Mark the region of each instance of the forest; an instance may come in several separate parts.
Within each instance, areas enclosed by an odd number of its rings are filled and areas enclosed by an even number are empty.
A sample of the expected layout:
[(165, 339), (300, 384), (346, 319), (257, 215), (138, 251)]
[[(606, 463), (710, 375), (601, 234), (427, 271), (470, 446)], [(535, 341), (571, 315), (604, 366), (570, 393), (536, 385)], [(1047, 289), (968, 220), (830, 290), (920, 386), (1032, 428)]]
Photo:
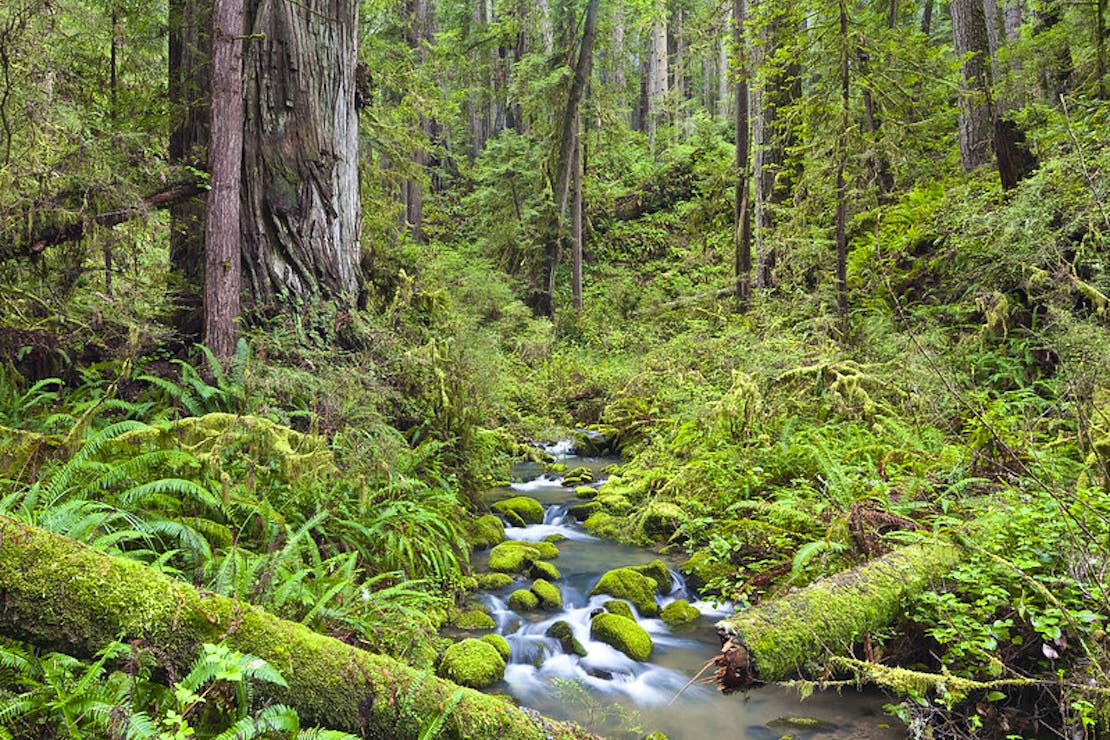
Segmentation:
[(7, 738), (794, 738), (1110, 738), (1110, 113), (1105, 0), (8, 0), (0, 5), (0, 739)]

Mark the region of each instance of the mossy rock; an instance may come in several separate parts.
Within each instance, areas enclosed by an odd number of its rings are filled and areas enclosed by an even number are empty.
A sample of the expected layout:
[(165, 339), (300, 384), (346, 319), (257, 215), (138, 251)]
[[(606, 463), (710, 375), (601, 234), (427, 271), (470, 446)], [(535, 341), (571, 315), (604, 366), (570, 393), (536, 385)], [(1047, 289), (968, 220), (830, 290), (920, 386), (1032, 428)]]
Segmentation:
[(482, 689), (492, 685), (503, 679), (506, 666), (506, 662), (497, 647), (486, 641), (468, 638), (453, 645), (444, 652), (437, 673), (441, 677), (470, 688)]
[(559, 580), (561, 575), (557, 567), (553, 564), (546, 561), (539, 560), (532, 563), (530, 570), (530, 576), (533, 578), (540, 578), (552, 581)]
[(654, 596), (656, 585), (655, 580), (630, 568), (618, 568), (605, 573), (591, 592), (591, 595), (605, 594), (629, 601), (638, 611), (642, 616), (651, 617), (658, 615), (658, 608)]
[(613, 452), (613, 440), (615, 436), (615, 430), (604, 426), (605, 432), (597, 429), (576, 430), (571, 433), (571, 439), (577, 454), (586, 457), (599, 457)]
[(608, 612), (632, 619), (636, 618), (629, 603), (621, 600), (614, 599), (604, 602), (603, 606)]
[(623, 535), (623, 519), (606, 512), (598, 512), (593, 514), (583, 523), (583, 527), (588, 531), (600, 537), (610, 539), (620, 539)]
[(682, 509), (674, 503), (657, 501), (652, 501), (644, 510), (638, 519), (638, 533), (646, 539), (656, 541), (664, 541), (669, 539), (677, 532), (684, 517)]
[(491, 634), (478, 638), (483, 642), (485, 642), (493, 646), (501, 656), (503, 660), (508, 661), (511, 653), (511, 649), (509, 643), (503, 636), (496, 634)]
[(508, 600), (508, 604), (511, 609), (518, 612), (535, 610), (539, 605), (539, 599), (531, 590), (525, 589), (519, 589), (510, 594)]
[(578, 521), (582, 521), (586, 519), (591, 515), (601, 509), (601, 504), (596, 501), (589, 501), (568, 507), (567, 514)]
[(531, 591), (538, 599), (539, 606), (545, 610), (552, 611), (556, 611), (562, 609), (563, 603), (562, 595), (560, 589), (553, 584), (541, 578), (537, 578), (532, 585)]
[(719, 590), (706, 590), (709, 583), (725, 579), (736, 570), (729, 562), (716, 560), (712, 555), (704, 551), (699, 551), (692, 554), (690, 558), (682, 565), (681, 570), (686, 576), (687, 585), (700, 592), (713, 593), (719, 593)]
[(566, 472), (568, 468), (565, 463), (557, 462), (553, 462), (544, 466), (546, 471), (553, 474), (558, 474)]
[(565, 474), (562, 481), (562, 485), (568, 487), (576, 487), (583, 484), (589, 483), (593, 481), (593, 473), (588, 467), (576, 467)]
[(496, 622), (484, 609), (476, 608), (464, 612), (455, 619), (455, 626), (461, 629), (468, 630), (493, 630), (496, 626)]
[(548, 535), (544, 538), (543, 542), (556, 544), (567, 540), (567, 537), (565, 535), (557, 533), (553, 533)]
[(510, 512), (525, 523), (534, 524), (541, 524), (544, 519), (544, 509), (542, 504), (534, 498), (523, 496), (517, 496), (497, 502), (490, 507), (495, 512), (511, 519)]
[(473, 592), (479, 590), (479, 583), (477, 578), (473, 576), (462, 576), (459, 585), (462, 590), (468, 592)]
[(505, 541), (504, 525), (500, 518), (492, 514), (488, 514), (478, 518), (470, 524), (467, 541), (474, 547), (483, 549), (492, 547)]
[(663, 621), (668, 627), (675, 628), (686, 626), (696, 622), (701, 616), (698, 610), (683, 599), (679, 599), (666, 605), (661, 611), (660, 616)]
[(602, 489), (594, 500), (601, 508), (610, 513), (617, 515), (625, 515), (631, 513), (633, 509), (633, 504), (625, 495), (620, 493), (606, 492)]
[(565, 654), (572, 654), (580, 657), (584, 657), (588, 654), (585, 648), (574, 636), (573, 629), (570, 624), (561, 620), (552, 624), (545, 633), (546, 636), (558, 640), (562, 649)]
[(812, 732), (815, 731), (828, 731), (836, 729), (836, 725), (832, 723), (812, 717), (796, 716), (787, 716), (777, 718), (767, 723), (766, 727), (777, 730), (782, 729), (803, 730)]
[(539, 560), (547, 560), (558, 556), (558, 549), (554, 544), (545, 542), (527, 542), (512, 540), (508, 540), (496, 546), (490, 551), (489, 562), (489, 570), (505, 573), (525, 573), (529, 571), (533, 563)]
[(643, 740), (669, 740), (668, 736), (665, 733), (656, 731), (648, 734), (644, 736)]
[(656, 582), (656, 592), (663, 594), (671, 593), (673, 582), (669, 568), (661, 560), (657, 559), (647, 565), (637, 566), (633, 566), (631, 569), (643, 575), (647, 576)]
[(590, 486), (579, 486), (574, 489), (574, 496), (580, 499), (590, 500), (595, 498), (598, 494), (598, 490)]
[(647, 661), (653, 649), (653, 642), (648, 632), (633, 620), (616, 614), (608, 613), (602, 613), (591, 619), (591, 638), (598, 641), (608, 644), (633, 659), (639, 661)]
[(509, 586), (514, 580), (512, 576), (506, 573), (495, 572), (483, 574), (477, 577), (479, 588), (483, 590), (498, 590)]

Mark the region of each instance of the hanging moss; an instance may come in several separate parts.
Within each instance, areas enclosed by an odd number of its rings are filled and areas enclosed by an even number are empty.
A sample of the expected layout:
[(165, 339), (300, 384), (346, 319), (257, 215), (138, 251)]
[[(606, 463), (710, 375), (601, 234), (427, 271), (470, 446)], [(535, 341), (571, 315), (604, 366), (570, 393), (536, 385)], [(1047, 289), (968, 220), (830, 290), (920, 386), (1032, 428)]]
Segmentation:
[[(0, 588), (5, 606), (0, 612), (0, 631), (7, 636), (80, 657), (88, 657), (117, 639), (157, 647), (159, 657), (182, 673), (187, 672), (203, 642), (225, 642), (229, 647), (264, 658), (287, 679), (288, 687), (260, 683), (254, 690), (258, 702), (283, 702), (297, 710), (303, 722), (371, 737), (416, 738), (431, 719), (439, 716), (459, 687), (386, 657), (370, 654), (293, 622), (287, 622), (246, 603), (203, 592), (133, 561), (104, 555), (78, 543), (0, 516)], [(583, 737), (583, 730), (533, 716), (500, 699), (464, 689), (442, 731), (446, 737), (535, 739)], [(482, 642), (498, 658), (497, 649)]]

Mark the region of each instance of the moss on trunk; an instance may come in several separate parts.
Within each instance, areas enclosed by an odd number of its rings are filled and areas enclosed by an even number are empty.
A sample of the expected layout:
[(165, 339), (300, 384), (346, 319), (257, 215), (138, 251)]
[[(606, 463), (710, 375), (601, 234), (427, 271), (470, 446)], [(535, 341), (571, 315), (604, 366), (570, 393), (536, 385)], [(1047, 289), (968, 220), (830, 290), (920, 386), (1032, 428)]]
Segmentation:
[[(52, 533), (0, 516), (0, 633), (84, 658), (116, 639), (150, 645), (179, 671), (185, 673), (204, 642), (221, 642), (269, 661), (288, 680), (288, 688), (260, 684), (255, 691), (259, 700), (273, 699), (294, 707), (307, 724), (343, 730), (371, 738), (418, 737), (424, 725), (443, 711), (459, 687), (391, 659), (368, 653), (294, 623), (283, 620), (251, 605), (201, 591), (130, 560), (112, 557)], [(506, 738), (582, 737), (581, 728), (549, 722), (503, 700), (466, 689), (444, 723), (441, 737)]]
[(775, 681), (806, 672), (806, 665), (816, 663), (830, 653), (848, 652), (855, 642), (890, 625), (901, 616), (903, 603), (907, 597), (922, 590), (949, 571), (962, 557), (962, 550), (950, 544), (922, 544), (908, 546), (787, 595), (735, 614), (716, 625), (725, 644), (718, 659), (717, 681), (723, 690), (743, 689), (760, 681)]

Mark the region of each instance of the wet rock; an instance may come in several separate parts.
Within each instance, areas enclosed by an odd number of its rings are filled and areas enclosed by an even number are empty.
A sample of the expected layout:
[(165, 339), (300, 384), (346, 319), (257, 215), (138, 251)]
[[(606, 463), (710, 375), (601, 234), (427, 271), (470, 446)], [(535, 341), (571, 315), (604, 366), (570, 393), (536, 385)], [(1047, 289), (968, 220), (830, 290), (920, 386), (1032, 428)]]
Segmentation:
[(551, 563), (539, 560), (532, 563), (529, 574), (533, 578), (541, 578), (550, 581), (560, 580), (561, 575), (557, 567)]
[(579, 486), (575, 488), (574, 493), (577, 498), (584, 499), (592, 499), (596, 497), (598, 493), (597, 489), (589, 486)]
[(554, 544), (543, 542), (535, 543), (510, 540), (496, 546), (490, 551), (489, 562), (489, 570), (505, 573), (526, 573), (536, 561), (549, 559), (558, 556), (558, 549)]
[(496, 573), (488, 573), (478, 576), (478, 584), (480, 589), (490, 591), (498, 590), (509, 586), (514, 580), (512, 576), (506, 573), (494, 572)]
[(665, 541), (675, 534), (679, 527), (684, 516), (682, 509), (674, 503), (657, 501), (652, 501), (640, 515), (638, 523), (638, 533), (646, 539), (657, 541)]
[(478, 518), (471, 523), (467, 539), (471, 546), (483, 549), (495, 546), (505, 540), (504, 524), (497, 516), (490, 514)]
[(519, 589), (510, 594), (508, 601), (509, 607), (515, 611), (530, 611), (536, 609), (539, 604), (539, 599), (531, 590), (525, 589)]
[(576, 487), (593, 481), (593, 472), (588, 468), (583, 466), (575, 468), (566, 473), (563, 478), (562, 485), (568, 487)]
[(778, 718), (767, 723), (767, 727), (777, 730), (784, 729), (788, 729), (814, 731), (820, 730), (825, 731), (836, 729), (836, 725), (832, 723), (812, 717), (796, 716), (788, 716)]
[(634, 566), (631, 569), (648, 577), (655, 581), (655, 590), (661, 594), (666, 594), (671, 592), (673, 586), (672, 579), (669, 568), (661, 560), (657, 559), (651, 563), (641, 566)]
[(601, 508), (600, 502), (591, 501), (571, 506), (567, 509), (567, 514), (574, 518), (575, 520), (582, 521), (586, 519)]
[(708, 552), (700, 551), (693, 554), (680, 570), (687, 575), (686, 581), (688, 586), (700, 592), (707, 594), (716, 594), (720, 591), (707, 589), (708, 584), (713, 581), (723, 580), (736, 570), (729, 562), (725, 562), (714, 559)]
[(546, 636), (558, 640), (561, 648), (565, 654), (572, 654), (581, 657), (585, 657), (587, 652), (584, 646), (574, 636), (573, 630), (570, 624), (561, 620), (552, 624), (545, 633)]
[(610, 613), (603, 613), (591, 619), (591, 635), (592, 639), (608, 644), (633, 659), (639, 661), (647, 661), (653, 649), (653, 641), (649, 634), (635, 621), (619, 615)]
[(517, 518), (527, 524), (541, 524), (544, 519), (544, 508), (536, 499), (525, 496), (516, 496), (511, 498), (496, 502), (490, 507), (493, 511), (504, 516), (515, 524)]
[(685, 626), (696, 622), (700, 616), (700, 612), (683, 599), (679, 599), (666, 605), (662, 610), (660, 615), (662, 620), (671, 628), (675, 628)]
[(495, 646), (486, 641), (469, 638), (450, 646), (444, 653), (437, 671), (438, 675), (461, 685), (481, 690), (503, 679), (506, 666), (505, 660)]
[(550, 611), (556, 611), (562, 609), (563, 603), (562, 595), (559, 588), (546, 580), (539, 578), (534, 581), (531, 588), (531, 592), (537, 597), (539, 606), (544, 609)]
[(658, 614), (658, 608), (654, 596), (657, 581), (630, 568), (618, 568), (605, 573), (591, 592), (591, 595), (605, 594), (629, 601), (642, 616), (653, 617)]
[(455, 624), (458, 628), (466, 630), (491, 630), (496, 627), (496, 623), (492, 617), (482, 608), (476, 608), (463, 613), (455, 620)]
[(631, 619), (635, 618), (631, 607), (627, 602), (619, 600), (608, 600), (603, 605), (606, 610), (611, 613), (620, 615)]
[(619, 539), (622, 529), (623, 519), (608, 513), (599, 511), (593, 514), (583, 523), (583, 527), (588, 531), (599, 537), (611, 539)]

